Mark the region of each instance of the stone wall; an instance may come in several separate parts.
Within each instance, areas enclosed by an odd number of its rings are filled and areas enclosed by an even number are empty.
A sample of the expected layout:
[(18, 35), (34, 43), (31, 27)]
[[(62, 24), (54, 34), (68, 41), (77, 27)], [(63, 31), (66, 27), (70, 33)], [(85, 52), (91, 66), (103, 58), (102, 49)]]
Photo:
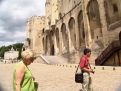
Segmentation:
[[(46, 10), (45, 21), (45, 28), (44, 26), (45, 32), (40, 36), (44, 36), (43, 39), (44, 40), (40, 40), (43, 45), (43, 53), (46, 55), (60, 55), (68, 57), (71, 63), (78, 62), (80, 55), (85, 47), (88, 47), (92, 49), (92, 52), (95, 57), (99, 55), (101, 51), (105, 49), (112, 41), (118, 39), (119, 34), (121, 27), (120, 21), (121, 21), (120, 15), (121, 11), (121, 4), (120, 6), (121, 1), (119, 0), (93, 0), (47, 0), (45, 6)], [(34, 38), (32, 39), (33, 47), (37, 46), (36, 42), (35, 44), (35, 39), (37, 40), (39, 39)], [(40, 45), (38, 43), (38, 50)], [(35, 36), (34, 33), (33, 36)]]
[(27, 24), (27, 29), (28, 27), (27, 31), (28, 29), (27, 34), (28, 34), (27, 37), (28, 38), (30, 39), (30, 48), (34, 50), (35, 53), (43, 53), (43, 45), (42, 40), (43, 42), (43, 36), (42, 36), (44, 31), (45, 19), (45, 17), (41, 16), (43, 17), (36, 16), (34, 16), (30, 18)]

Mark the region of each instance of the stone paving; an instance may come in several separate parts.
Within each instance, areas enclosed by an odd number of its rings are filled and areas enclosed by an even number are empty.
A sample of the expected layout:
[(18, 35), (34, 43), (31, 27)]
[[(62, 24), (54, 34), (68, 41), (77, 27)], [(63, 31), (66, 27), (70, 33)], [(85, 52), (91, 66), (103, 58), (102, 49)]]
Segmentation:
[[(38, 91), (79, 91), (81, 88), (81, 84), (78, 84), (74, 82), (74, 74), (76, 69), (75, 66), (77, 65), (64, 64), (66, 65), (49, 65), (37, 63), (34, 63), (29, 66), (32, 71), (33, 74), (36, 79), (37, 82), (39, 82), (39, 87)], [(116, 67), (114, 71), (113, 68), (114, 67), (104, 67), (104, 70), (102, 67), (96, 66), (95, 72), (94, 76), (93, 74), (90, 76), (93, 76), (93, 85), (94, 91), (121, 91), (120, 89), (118, 90), (121, 84), (121, 69), (120, 67)], [(0, 82), (1, 86), (6, 90), (3, 91), (12, 91), (12, 76), (13, 68), (14, 64), (6, 64), (0, 63), (0, 72), (1, 70), (0, 77)], [(1, 89), (0, 91), (2, 91)]]

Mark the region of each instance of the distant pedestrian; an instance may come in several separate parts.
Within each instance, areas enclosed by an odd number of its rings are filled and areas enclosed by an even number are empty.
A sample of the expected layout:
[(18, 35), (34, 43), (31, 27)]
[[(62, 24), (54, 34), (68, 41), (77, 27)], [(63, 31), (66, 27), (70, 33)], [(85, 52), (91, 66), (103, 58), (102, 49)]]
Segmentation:
[[(34, 60), (34, 53), (30, 50), (26, 50), (22, 52), (22, 61), (17, 64), (14, 71), (13, 76), (13, 91), (35, 91), (38, 89), (36, 88), (35, 87), (34, 78), (31, 72), (28, 67), (28, 65), (30, 65)], [(37, 83), (36, 86), (37, 88)]]
[(85, 48), (83, 53), (85, 54), (80, 58), (80, 69), (81, 69), (83, 73), (83, 77), (82, 90), (85, 91), (92, 91), (91, 80), (90, 73), (94, 73), (94, 72), (91, 68), (89, 63), (89, 59), (91, 55), (91, 50), (87, 48)]

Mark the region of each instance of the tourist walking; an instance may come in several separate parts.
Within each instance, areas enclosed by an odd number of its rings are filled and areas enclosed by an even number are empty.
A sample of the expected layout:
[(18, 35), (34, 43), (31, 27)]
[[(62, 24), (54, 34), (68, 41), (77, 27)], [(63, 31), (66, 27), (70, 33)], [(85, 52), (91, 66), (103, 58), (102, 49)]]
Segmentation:
[(83, 77), (82, 90), (85, 91), (92, 91), (92, 87), (91, 83), (92, 81), (91, 80), (90, 73), (94, 73), (94, 72), (91, 68), (90, 64), (89, 63), (89, 59), (91, 55), (91, 50), (87, 48), (85, 48), (83, 52), (84, 54), (80, 59), (80, 69), (81, 69), (83, 73)]

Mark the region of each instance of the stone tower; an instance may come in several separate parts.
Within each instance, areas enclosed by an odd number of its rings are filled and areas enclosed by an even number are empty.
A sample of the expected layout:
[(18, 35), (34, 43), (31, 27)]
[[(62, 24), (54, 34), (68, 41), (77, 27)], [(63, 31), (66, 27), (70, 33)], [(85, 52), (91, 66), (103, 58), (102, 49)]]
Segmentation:
[(42, 34), (44, 31), (45, 21), (45, 17), (43, 16), (34, 16), (30, 18), (27, 23), (27, 30), (28, 30), (27, 34), (27, 38), (29, 38), (30, 42), (30, 47), (33, 51), (34, 50), (35, 53), (43, 53), (43, 45), (42, 41), (43, 37)]

